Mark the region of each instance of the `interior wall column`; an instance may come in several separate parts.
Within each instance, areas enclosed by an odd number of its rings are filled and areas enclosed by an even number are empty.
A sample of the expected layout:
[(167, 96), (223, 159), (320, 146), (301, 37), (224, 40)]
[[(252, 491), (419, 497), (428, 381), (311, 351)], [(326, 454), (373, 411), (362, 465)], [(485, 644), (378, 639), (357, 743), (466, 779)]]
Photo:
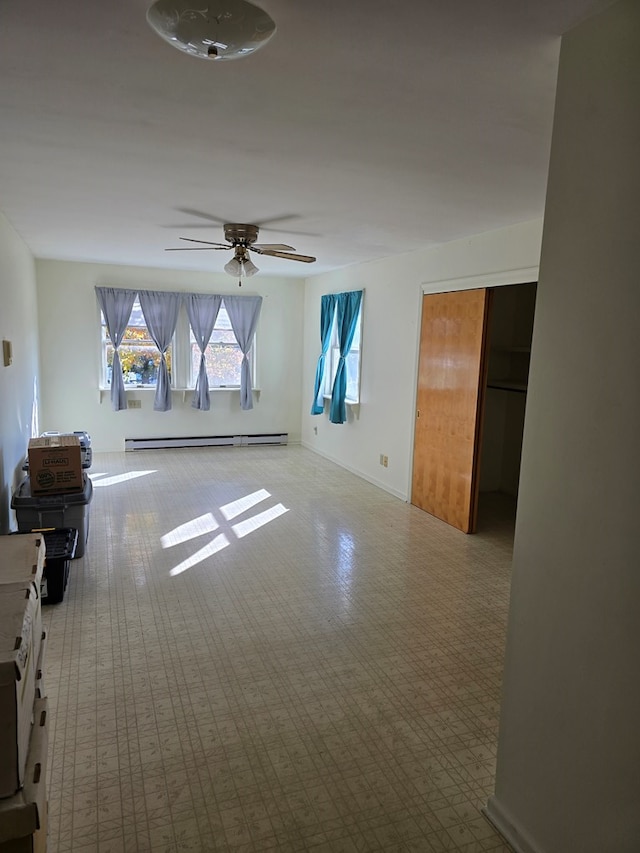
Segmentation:
[(570, 31), (562, 41), (525, 425), (495, 792), (488, 805), (489, 816), (520, 852), (548, 853), (637, 853), (640, 847), (640, 563), (638, 534), (640, 519), (640, 353), (638, 346), (640, 297), (640, 2), (623, 0)]

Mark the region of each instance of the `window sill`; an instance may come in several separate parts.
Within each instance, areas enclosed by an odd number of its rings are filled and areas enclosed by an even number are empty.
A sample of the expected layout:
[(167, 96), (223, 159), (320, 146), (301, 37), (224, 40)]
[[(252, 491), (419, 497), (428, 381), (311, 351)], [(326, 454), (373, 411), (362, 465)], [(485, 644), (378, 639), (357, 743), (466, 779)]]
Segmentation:
[[(347, 398), (346, 397), (345, 402), (348, 405), (359, 405), (359, 400), (354, 400)], [(323, 399), (329, 401), (331, 400), (331, 395), (329, 394), (323, 394)]]
[[(345, 399), (345, 406), (355, 409), (359, 409), (360, 402), (353, 400)], [(331, 395), (323, 394), (323, 398), (325, 402), (330, 402), (331, 398)]]
[[(146, 393), (153, 392), (155, 395), (156, 386), (144, 385), (138, 386), (126, 386), (124, 391), (136, 394), (141, 392)], [(233, 386), (217, 386), (209, 389), (210, 393), (229, 392), (240, 391), (240, 386)], [(176, 386), (171, 388), (172, 392), (182, 393), (184, 402), (189, 394), (193, 394), (196, 388), (180, 387)], [(104, 399), (108, 399), (111, 391), (110, 386), (99, 386), (99, 394), (100, 404)], [(254, 387), (252, 390), (259, 396), (262, 389)]]

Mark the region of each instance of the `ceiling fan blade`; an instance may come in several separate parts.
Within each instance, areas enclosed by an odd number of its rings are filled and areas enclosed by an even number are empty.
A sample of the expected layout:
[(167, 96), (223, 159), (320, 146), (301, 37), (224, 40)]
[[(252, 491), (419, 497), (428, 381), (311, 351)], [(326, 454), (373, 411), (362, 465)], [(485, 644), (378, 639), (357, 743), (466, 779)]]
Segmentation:
[[(203, 219), (209, 220), (210, 222), (223, 224), (229, 221), (229, 219), (223, 219), (215, 215), (200, 210), (187, 207), (178, 207), (174, 209), (181, 213)], [(299, 214), (292, 213), (279, 215), (255, 221), (255, 224), (259, 227), (267, 226), (273, 223), (279, 223), (302, 218)]]
[(208, 220), (213, 223), (220, 224), (224, 224), (225, 220), (211, 214), (196, 209), (180, 207), (174, 208), (179, 212), (191, 216)]
[(269, 244), (259, 243), (257, 244), (252, 244), (250, 248), (256, 250), (284, 251), (295, 251), (294, 247), (283, 244)]
[(224, 248), (228, 249), (232, 247), (203, 246), (198, 247), (179, 247), (165, 248), (164, 251), (201, 251), (220, 250)]
[(255, 249), (255, 246), (250, 248), (255, 250), (260, 254), (286, 259), (294, 260), (306, 263), (311, 263), (316, 261), (315, 257), (274, 250), (265, 250)]
[(192, 229), (207, 229), (210, 231), (214, 230), (214, 226), (213, 223), (205, 224), (207, 223), (187, 223), (184, 222), (180, 223), (176, 223), (167, 225), (163, 225), (160, 227), (167, 229), (194, 230)]
[[(184, 214), (206, 220), (204, 223), (187, 223), (163, 225), (162, 228), (177, 228), (185, 230), (211, 228), (212, 224), (223, 225), (229, 221), (228, 218), (224, 219), (195, 209), (178, 207), (174, 209)], [(255, 222), (256, 226), (265, 231), (283, 232), (284, 229), (280, 227), (273, 227), (272, 223), (278, 223), (301, 218), (299, 214), (288, 214), (281, 216), (277, 216)], [(288, 234), (313, 237), (317, 237), (318, 233), (307, 232), (303, 232), (286, 228)]]
[(221, 244), (221, 243), (202, 240), (191, 238), (179, 237), (178, 239), (185, 241), (200, 243), (208, 245), (214, 247), (218, 247), (224, 249), (229, 249), (234, 248), (229, 244)]

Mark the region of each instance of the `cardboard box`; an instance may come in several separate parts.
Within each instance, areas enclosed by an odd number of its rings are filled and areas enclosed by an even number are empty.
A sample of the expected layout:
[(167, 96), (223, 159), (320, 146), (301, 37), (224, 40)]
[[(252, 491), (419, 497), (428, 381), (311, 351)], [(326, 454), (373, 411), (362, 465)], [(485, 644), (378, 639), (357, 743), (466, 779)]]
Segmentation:
[(32, 584), (25, 590), (0, 592), (0, 797), (11, 797), (23, 784), (34, 710), (37, 661), (39, 657), (42, 633), (40, 598)]
[(83, 491), (84, 485), (80, 439), (74, 435), (58, 435), (30, 439), (28, 449), (29, 472), (32, 494), (57, 494), (74, 491)]
[(47, 804), (45, 803), (43, 814), (40, 820), (41, 827), (31, 835), (26, 837), (15, 839), (5, 842), (0, 842), (0, 853), (46, 853), (47, 849)]
[[(77, 431), (70, 433), (60, 433), (55, 431), (41, 433), (41, 437), (60, 436), (77, 436), (80, 442), (81, 450), (82, 466), (85, 470), (91, 467), (92, 463), (92, 455), (91, 438), (87, 432), (83, 431)], [(28, 473), (29, 469), (28, 455), (24, 460), (22, 466), (22, 470)]]
[(44, 669), (46, 653), (47, 637), (47, 632), (43, 629), (41, 635), (40, 649), (37, 661), (35, 677), (35, 699), (37, 700), (46, 697), (46, 693), (44, 681)]
[(38, 592), (41, 588), (46, 551), (46, 543), (43, 534), (26, 534), (22, 535), (6, 535), (0, 536), (0, 593), (24, 590), (29, 584), (33, 584)]
[(48, 740), (48, 708), (46, 699), (36, 701), (34, 708), (35, 720), (30, 740), (24, 787), (12, 797), (0, 800), (0, 853), (43, 853), (46, 849), (47, 823), (47, 796), (46, 787)]

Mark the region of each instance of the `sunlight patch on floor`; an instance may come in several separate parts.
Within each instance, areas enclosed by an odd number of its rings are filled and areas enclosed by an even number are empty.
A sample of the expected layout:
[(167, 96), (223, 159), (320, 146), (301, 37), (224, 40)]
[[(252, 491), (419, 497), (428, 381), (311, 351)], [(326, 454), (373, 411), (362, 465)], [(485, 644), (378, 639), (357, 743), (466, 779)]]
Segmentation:
[(238, 538), (241, 538), (251, 533), (278, 517), (289, 511), (289, 510), (280, 503), (269, 509), (231, 527)]
[(207, 513), (175, 528), (171, 531), (161, 537), (161, 542), (162, 548), (168, 548), (185, 542), (207, 533), (211, 533), (220, 527), (211, 513)]
[(170, 570), (170, 576), (174, 577), (191, 568), (211, 556), (219, 552), (230, 544), (228, 538), (223, 534), (219, 534), (213, 541), (179, 564)]
[[(145, 471), (133, 471), (118, 475), (109, 476), (93, 473), (89, 475), (95, 488), (116, 485), (152, 474), (158, 473), (156, 470), (147, 470)], [(98, 478), (103, 477), (103, 479)]]
[[(162, 548), (170, 548), (219, 529), (220, 525), (212, 513), (207, 513), (180, 525), (162, 536), (160, 540)], [(271, 508), (230, 526), (231, 530), (236, 537), (240, 539), (255, 531), (289, 511), (281, 502)], [(220, 533), (212, 542), (170, 570), (171, 577), (178, 575), (228, 546), (230, 542), (225, 533)], [(264, 488), (235, 501), (223, 505), (218, 509), (227, 522), (272, 496)]]
[(231, 520), (272, 495), (266, 489), (261, 489), (257, 491), (233, 502), (224, 505), (220, 507), (220, 511), (226, 520)]

